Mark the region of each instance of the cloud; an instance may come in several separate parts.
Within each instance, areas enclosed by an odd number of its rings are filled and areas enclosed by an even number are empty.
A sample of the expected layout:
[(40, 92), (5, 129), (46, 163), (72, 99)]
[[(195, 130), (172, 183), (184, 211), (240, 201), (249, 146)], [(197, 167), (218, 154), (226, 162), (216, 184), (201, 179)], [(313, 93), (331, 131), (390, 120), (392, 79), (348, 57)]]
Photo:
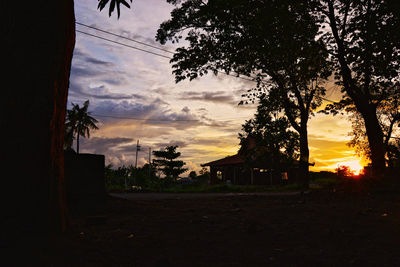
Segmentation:
[(162, 142), (156, 143), (154, 144), (155, 150), (163, 150), (165, 147), (170, 146), (178, 146), (178, 150), (187, 146), (189, 144), (185, 141), (177, 140), (172, 140), (168, 142)]
[(180, 111), (173, 111), (168, 103), (158, 98), (147, 104), (138, 103), (126, 100), (118, 102), (107, 100), (99, 102), (96, 104), (92, 111), (93, 116), (101, 118), (102, 121), (107, 124), (112, 123), (114, 124), (122, 121), (126, 121), (130, 124), (142, 124), (144, 123), (148, 125), (169, 127), (181, 130), (202, 126), (210, 126), (219, 127), (227, 125), (225, 122), (219, 122), (211, 119), (204, 115), (197, 115), (190, 110), (187, 106), (183, 107)]
[(184, 92), (183, 92), (181, 97), (178, 98), (181, 100), (189, 100), (193, 101), (193, 100), (209, 102), (216, 103), (220, 103), (225, 104), (234, 105), (238, 103), (235, 99), (232, 94), (230, 94), (225, 91), (208, 91), (204, 92), (190, 91), (186, 91)]
[(116, 99), (116, 100), (137, 98), (135, 99), (143, 99), (143, 96), (136, 94), (128, 94), (119, 92), (117, 89), (111, 89), (111, 87), (116, 88), (128, 86), (128, 80), (126, 72), (118, 70), (118, 66), (113, 62), (96, 58), (89, 52), (85, 51), (85, 49), (75, 48), (71, 70), (70, 87), (69, 91), (70, 93), (70, 97), (75, 98), (82, 99), (83, 97), (87, 98), (104, 99)]
[(74, 97), (78, 97), (81, 99), (82, 97), (89, 98), (93, 98), (102, 100), (107, 99), (119, 100), (128, 99), (143, 99), (146, 97), (136, 94), (131, 94), (115, 93), (111, 92), (109, 88), (106, 87), (106, 85), (101, 85), (93, 87), (88, 86), (84, 87), (73, 81), (71, 83), (70, 96)]
[(80, 139), (81, 143), (81, 147), (79, 148), (83, 151), (81, 152), (86, 152), (98, 154), (108, 154), (112, 151), (116, 149), (120, 146), (134, 141), (135, 140), (131, 138), (119, 137), (111, 137), (113, 138), (105, 137), (93, 137), (88, 139), (84, 138)]

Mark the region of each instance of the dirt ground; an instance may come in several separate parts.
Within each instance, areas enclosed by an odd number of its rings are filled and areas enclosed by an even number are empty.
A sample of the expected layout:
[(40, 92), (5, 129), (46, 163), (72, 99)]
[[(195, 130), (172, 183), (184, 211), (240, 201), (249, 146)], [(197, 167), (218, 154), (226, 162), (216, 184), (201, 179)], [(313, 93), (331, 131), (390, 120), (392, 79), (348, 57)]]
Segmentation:
[(396, 192), (367, 193), (363, 192), (347, 192), (332, 188), (303, 195), (269, 196), (230, 196), (195, 199), (184, 199), (126, 200), (109, 197), (105, 207), (93, 216), (78, 216), (73, 219), (73, 230), (69, 233), (56, 238), (50, 247), (40, 251), (33, 249), (35, 257), (28, 263), (52, 266), (400, 266), (400, 194)]

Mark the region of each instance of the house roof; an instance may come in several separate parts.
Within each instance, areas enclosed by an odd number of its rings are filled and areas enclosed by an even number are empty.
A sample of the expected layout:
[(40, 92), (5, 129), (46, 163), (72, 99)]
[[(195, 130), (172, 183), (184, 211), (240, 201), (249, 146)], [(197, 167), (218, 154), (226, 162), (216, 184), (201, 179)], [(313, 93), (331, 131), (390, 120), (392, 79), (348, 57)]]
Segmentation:
[(240, 164), (244, 163), (244, 157), (240, 155), (236, 154), (236, 155), (225, 157), (225, 158), (213, 161), (203, 164), (200, 165), (202, 166), (218, 166), (231, 165)]

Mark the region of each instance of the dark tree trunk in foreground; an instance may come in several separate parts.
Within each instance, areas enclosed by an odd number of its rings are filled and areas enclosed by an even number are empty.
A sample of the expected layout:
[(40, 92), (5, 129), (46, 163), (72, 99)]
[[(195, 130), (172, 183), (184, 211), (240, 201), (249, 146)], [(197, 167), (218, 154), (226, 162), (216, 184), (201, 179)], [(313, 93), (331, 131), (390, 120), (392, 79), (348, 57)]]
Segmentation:
[(376, 176), (380, 176), (384, 173), (385, 163), (385, 155), (386, 149), (384, 141), (382, 129), (379, 122), (376, 114), (376, 110), (374, 108), (370, 108), (360, 113), (363, 115), (367, 135), (371, 154), (371, 159), (373, 170)]
[(299, 133), (300, 135), (300, 162), (299, 166), (300, 168), (301, 182), (301, 186), (303, 190), (305, 190), (309, 189), (309, 153), (308, 140), (307, 123), (305, 123), (305, 124), (301, 126), (301, 129)]
[[(375, 176), (379, 177), (383, 176), (385, 167), (385, 147), (383, 139), (383, 132), (376, 113), (376, 107), (371, 98), (371, 90), (369, 82), (365, 82), (362, 84), (357, 84), (352, 75), (351, 65), (346, 57), (346, 46), (342, 36), (341, 38), (339, 32), (339, 27), (335, 18), (335, 9), (333, 1), (329, 1), (327, 14), (329, 18), (329, 22), (335, 42), (337, 46), (337, 57), (340, 67), (340, 71), (343, 81), (344, 88), (349, 97), (352, 99), (357, 110), (362, 116), (365, 124), (371, 156), (371, 162)], [(369, 42), (367, 45), (365, 52), (365, 60), (370, 60), (373, 51), (368, 48)], [(365, 74), (364, 81), (371, 81), (371, 72), (369, 69)], [(372, 33), (368, 32), (364, 33), (367, 35)], [(348, 2), (349, 6), (352, 2)]]
[(66, 204), (63, 153), (64, 125), (71, 63), (75, 40), (75, 24), (73, 0), (48, 0), (46, 1), (3, 1), (1, 5), (2, 13), (2, 39), (5, 46), (2, 59), (3, 67), (2, 80), (1, 127), (3, 136), (2, 143), (1, 162), (3, 171), (8, 171), (8, 175), (2, 177), (1, 193), (2, 215), (1, 227), (2, 237), (6, 240), (14, 240), (25, 235), (41, 233), (41, 235), (67, 229), (68, 215)]

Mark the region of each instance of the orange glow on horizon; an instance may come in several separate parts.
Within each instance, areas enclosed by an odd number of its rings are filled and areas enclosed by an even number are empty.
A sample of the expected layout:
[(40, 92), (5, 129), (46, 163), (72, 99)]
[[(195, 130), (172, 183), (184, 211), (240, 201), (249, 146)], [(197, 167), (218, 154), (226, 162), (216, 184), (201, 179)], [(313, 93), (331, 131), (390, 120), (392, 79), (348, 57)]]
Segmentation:
[(344, 166), (348, 166), (353, 175), (359, 176), (362, 171), (364, 167), (365, 166), (361, 165), (360, 161), (356, 160), (351, 160), (349, 161), (341, 162), (337, 164), (337, 167)]

